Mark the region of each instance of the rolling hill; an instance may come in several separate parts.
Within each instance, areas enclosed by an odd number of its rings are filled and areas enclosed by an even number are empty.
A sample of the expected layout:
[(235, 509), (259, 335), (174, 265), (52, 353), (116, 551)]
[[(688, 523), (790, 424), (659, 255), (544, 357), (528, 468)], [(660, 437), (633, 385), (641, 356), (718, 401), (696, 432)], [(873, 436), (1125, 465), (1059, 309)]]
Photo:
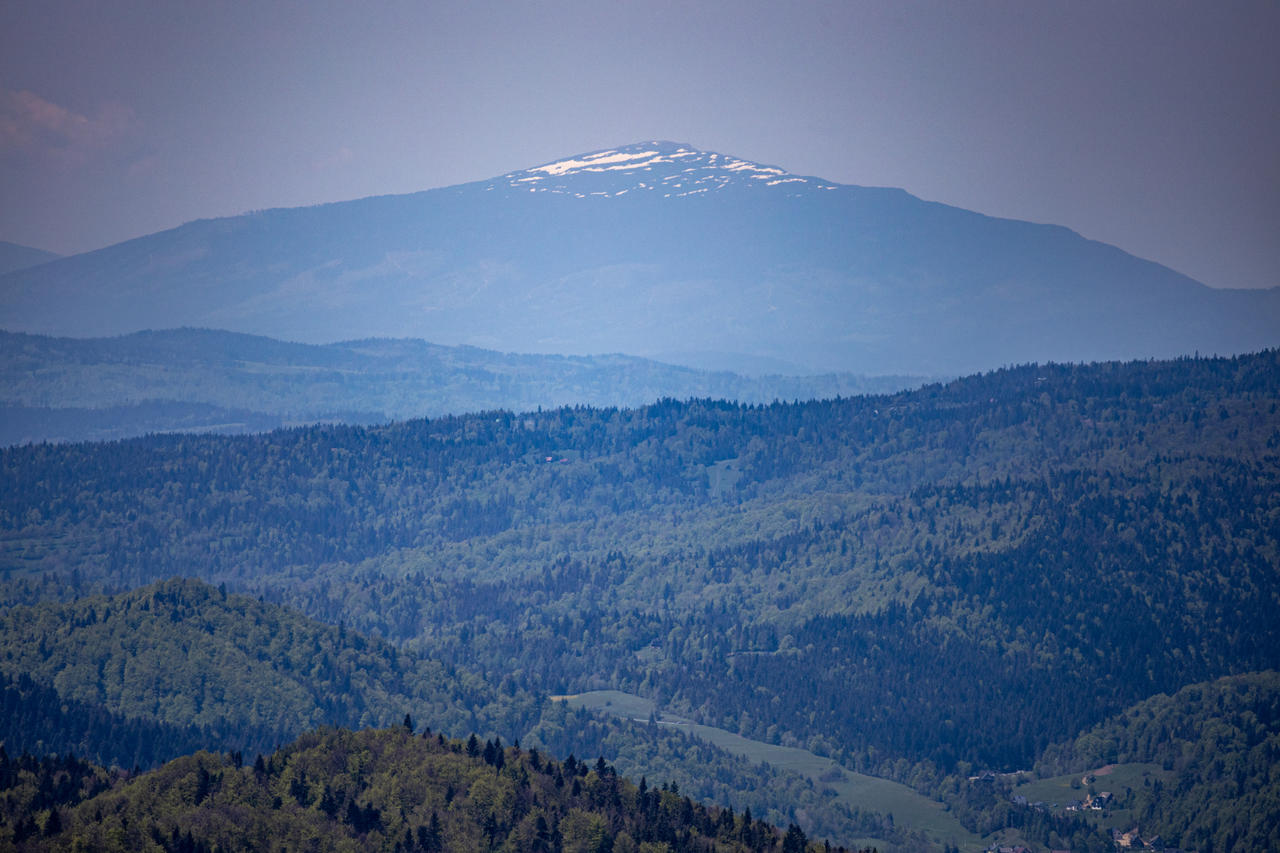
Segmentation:
[(96, 704), (115, 714), (176, 725), (204, 727), (212, 736), (208, 745), (265, 750), (319, 725), (388, 725), (411, 711), (449, 730), (520, 731), (537, 718), (538, 699), (526, 694), (499, 697), (467, 672), (447, 672), (438, 663), (398, 652), (395, 647), (316, 622), (279, 607), (221, 591), (197, 581), (174, 579), (113, 596), (90, 596), (70, 603), (9, 606), (0, 617), (0, 637), (5, 651), (0, 671), (50, 685), (67, 701)]
[[(626, 767), (637, 778), (665, 779), (699, 801), (736, 806), (779, 824), (793, 822), (834, 839), (872, 837), (895, 844), (916, 837), (964, 835), (955, 822), (916, 828), (909, 818), (900, 826), (862, 805), (830, 799), (801, 774), (766, 766), (674, 732), (569, 710), (515, 686), (509, 677), (491, 682), (452, 664), (447, 666), (345, 628), (321, 624), (287, 608), (233, 594), (197, 581), (174, 579), (111, 595), (81, 595), (64, 585), (28, 587), (12, 584), (0, 618), (0, 746), (7, 755), (73, 755), (114, 769), (149, 768), (201, 749), (229, 753), (266, 753), (316, 727), (387, 725), (408, 715), (439, 732), (465, 738), (470, 732), (542, 748), (547, 754), (600, 756)], [(4, 838), (5, 804), (14, 800), (0, 792), (0, 839)]]
[[(1280, 740), (1280, 674), (1272, 670), (1189, 685), (1171, 695), (1158, 694), (1107, 720), (1070, 742), (1049, 748), (1038, 763), (1037, 772), (1041, 777), (1067, 776), (1066, 787), (1042, 782), (1029, 790), (1059, 795), (1058, 809), (1093, 792), (1110, 792), (1118, 801), (1107, 811), (1122, 812), (1123, 820), (1106, 821), (1145, 839), (1176, 839), (1181, 847), (1194, 850), (1272, 850), (1280, 846), (1280, 824), (1275, 819), (1275, 803), (1280, 800), (1280, 781), (1276, 777), (1276, 750)], [(1147, 769), (1143, 783), (1121, 786), (1121, 768), (1136, 767)]]
[(38, 265), (62, 257), (54, 253), (30, 247), (4, 241), (0, 241), (0, 274), (6, 273)]
[[(1280, 668), (1280, 354), (1273, 350), (1244, 356), (1011, 368), (895, 394), (763, 405), (667, 400), (634, 409), (574, 407), (516, 414), (502, 411), (373, 426), (322, 425), (251, 436), (154, 436), (106, 444), (41, 445), (0, 449), (0, 571), (11, 589), (91, 590), (153, 583), (181, 571), (252, 595), (236, 607), (282, 605), (348, 631), (383, 637), (375, 662), (395, 644), (444, 671), (469, 672), (496, 697), (612, 691), (646, 700), (662, 713), (767, 745), (808, 751), (854, 771), (890, 778), (945, 802), (967, 830), (985, 839), (1015, 830), (1047, 847), (1089, 831), (1086, 820), (1012, 804), (1000, 773), (1024, 769), (1146, 700), (1172, 723), (1150, 726), (1129, 754), (1162, 759), (1195, 737), (1154, 698), (1192, 685)], [(14, 608), (4, 633), (20, 639), (5, 665), (76, 679), (90, 691), (112, 683), (94, 667), (57, 663), (81, 646), (116, 648), (104, 638), (79, 643), (93, 600), (82, 597), (72, 611)], [(1186, 777), (1233, 784), (1263, 823), (1280, 814), (1270, 789), (1196, 759)], [(1168, 820), (1170, 835), (1225, 840), (1235, 813), (1219, 809), (1198, 824)], [(219, 595), (206, 587), (179, 627), (195, 638)], [(340, 630), (298, 629), (293, 669), (315, 665), (312, 640)], [(567, 716), (550, 738), (565, 745), (595, 723)], [(1256, 725), (1242, 741), (1221, 726), (1223, 747), (1247, 762)]]
[(249, 432), (321, 422), (366, 423), (500, 409), (523, 411), (567, 405), (636, 406), (662, 398), (714, 397), (755, 403), (890, 391), (924, 383), (921, 377), (863, 377), (844, 373), (804, 377), (750, 376), (691, 369), (622, 355), (586, 356), (514, 355), (467, 347), (445, 347), (414, 340), (368, 340), (316, 346), (212, 330), (178, 329), (141, 332), (107, 339), (73, 339), (0, 332), (0, 444), (74, 440), (105, 440), (173, 431)]
[[(767, 740), (782, 733), (870, 768), (885, 751), (941, 765), (1027, 766), (1040, 749), (1154, 693), (1230, 673), (1279, 666), (1276, 563), (1277, 357), (1270, 352), (1236, 359), (1021, 368), (889, 396), (764, 406), (674, 400), (633, 410), (562, 409), (517, 415), (502, 412), (373, 427), (315, 427), (248, 437), (162, 436), (104, 445), (35, 446), (0, 450), (0, 473), (10, 485), (0, 501), (0, 568), (13, 579), (75, 569), (86, 582), (138, 585), (168, 577), (173, 567), (295, 606), (315, 617), (428, 649), (433, 657), (523, 689), (561, 693), (614, 687), (665, 699), (699, 720)], [(997, 686), (1005, 699), (994, 707), (981, 698)], [(804, 690), (789, 682), (807, 672)]]
[(122, 780), (90, 797), (52, 805), (20, 819), (16, 828), (0, 825), (0, 838), (22, 849), (130, 851), (148, 849), (170, 851), (331, 849), (415, 853), (470, 850), (581, 851), (698, 851), (806, 853), (831, 848), (811, 843), (796, 825), (782, 831), (744, 813), (701, 805), (673, 790), (638, 786), (621, 778), (603, 762), (588, 764), (569, 757), (562, 761), (494, 742), (451, 740), (402, 728), (377, 731), (320, 731), (301, 738), (249, 766), (233, 758), (201, 752), (130, 780)]

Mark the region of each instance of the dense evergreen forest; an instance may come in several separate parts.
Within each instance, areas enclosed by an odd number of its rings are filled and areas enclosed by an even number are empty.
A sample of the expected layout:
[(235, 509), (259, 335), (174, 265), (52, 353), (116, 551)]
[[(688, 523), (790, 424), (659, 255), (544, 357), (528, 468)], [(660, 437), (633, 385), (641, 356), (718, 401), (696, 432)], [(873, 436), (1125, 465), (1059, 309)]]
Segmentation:
[[(355, 632), (318, 623), (291, 611), (190, 580), (170, 580), (110, 596), (92, 595), (62, 605), (48, 600), (33, 606), (10, 602), (0, 619), (0, 663), (23, 674), (13, 679), (0, 672), (6, 716), (0, 723), (0, 742), (13, 753), (75, 755), (111, 767), (145, 769), (203, 748), (244, 754), (267, 752), (316, 726), (389, 725), (407, 714), (448, 731), (478, 732), (485, 738), (522, 740), (561, 757), (574, 753), (604, 757), (677, 785), (699, 801), (734, 805), (780, 826), (796, 820), (808, 830), (830, 838), (877, 837), (899, 844), (912, 837), (880, 815), (850, 810), (830, 800), (798, 774), (763, 768), (679, 733), (578, 714), (519, 690), (503, 691), (458, 667), (442, 665)], [(25, 590), (28, 598), (39, 598), (39, 588)]]
[(66, 699), (102, 705), (128, 717), (147, 717), (176, 725), (201, 725), (221, 735), (217, 741), (244, 751), (267, 751), (312, 727), (323, 725), (388, 725), (411, 711), (456, 731), (503, 732), (526, 730), (538, 717), (538, 701), (526, 694), (501, 696), (474, 676), (399, 650), (395, 646), (310, 620), (290, 611), (189, 580), (171, 580), (114, 596), (89, 596), (67, 604), (15, 605), (0, 614), (3, 667), (52, 686)]
[(1084, 771), (1114, 763), (1152, 762), (1175, 774), (1167, 792), (1160, 782), (1128, 792), (1138, 823), (1150, 833), (1179, 839), (1182, 847), (1197, 850), (1280, 850), (1280, 823), (1275, 820), (1280, 790), (1280, 673), (1266, 672), (1232, 677), (1186, 687), (1171, 696), (1159, 694), (1108, 720), (1069, 743), (1047, 749), (1037, 768), (1043, 775)]
[[(313, 849), (406, 853), (481, 850), (649, 853), (778, 851), (788, 853), (830, 850), (830, 845), (811, 843), (797, 825), (782, 831), (744, 812), (708, 807), (681, 795), (675, 786), (656, 788), (629, 783), (602, 761), (557, 760), (495, 740), (452, 740), (425, 730), (416, 736), (408, 717), (401, 728), (355, 732), (329, 729), (312, 733), (267, 756), (246, 762), (242, 755), (199, 752), (132, 779), (111, 778), (84, 765), (0, 757), (0, 798), (23, 794), (28, 813), (0, 824), (0, 841), (19, 850), (186, 851), (240, 850), (285, 851)], [(63, 781), (42, 799), (26, 794), (51, 778)]]
[[(1280, 353), (1121, 364), (1024, 366), (887, 396), (759, 406), (671, 400), (631, 410), (570, 408), (520, 414), (496, 412), (370, 427), (312, 427), (244, 437), (156, 436), (106, 444), (40, 445), (0, 450), (0, 566), (12, 612), (1, 669), (69, 692), (72, 683), (100, 685), (81, 699), (102, 702), (110, 673), (73, 672), (23, 627), (57, 617), (48, 598), (61, 598), (87, 620), (91, 597), (186, 574), (293, 609), (334, 626), (320, 649), (344, 631), (380, 637), (380, 646), (492, 690), (493, 723), (459, 717), (444, 707), (454, 685), (442, 682), (435, 710), (452, 733), (533, 724), (537, 697), (600, 688), (627, 689), (698, 720), (768, 742), (799, 746), (945, 799), (985, 830), (995, 805), (966, 811), (962, 779), (985, 770), (1029, 769), (1041, 754), (1156, 694), (1219, 678), (1280, 667)], [(383, 716), (310, 722), (386, 724), (401, 708), (375, 703)], [(1165, 836), (1191, 846), (1216, 835), (1188, 827)], [(1253, 813), (1280, 816), (1274, 795), (1249, 804)], [(171, 722), (212, 726), (212, 718), (182, 712)], [(120, 707), (119, 713), (164, 717), (157, 708)], [(388, 652), (362, 650), (390, 667)], [(315, 666), (315, 653), (289, 665)]]
[(46, 684), (34, 680), (24, 672), (15, 679), (0, 671), (0, 743), (9, 749), (39, 756), (56, 755), (78, 756), (107, 767), (150, 767), (214, 744), (243, 739), (243, 730), (225, 731), (190, 725), (168, 724), (148, 716), (132, 717), (112, 712), (101, 704), (71, 699)]

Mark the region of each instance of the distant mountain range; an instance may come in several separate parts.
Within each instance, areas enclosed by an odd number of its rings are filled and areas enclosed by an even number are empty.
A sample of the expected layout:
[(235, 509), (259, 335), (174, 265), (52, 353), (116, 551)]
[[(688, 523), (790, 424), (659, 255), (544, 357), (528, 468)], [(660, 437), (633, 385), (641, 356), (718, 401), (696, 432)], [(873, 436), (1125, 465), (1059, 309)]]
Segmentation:
[(955, 374), (1029, 361), (1076, 361), (1256, 350), (1280, 343), (1280, 291), (1218, 291), (1162, 266), (1058, 227), (996, 218), (916, 198), (901, 190), (842, 185), (675, 143), (649, 142), (572, 157), (488, 180), (429, 191), (203, 221), (0, 276), (0, 328), (69, 337), (117, 335), (148, 328), (209, 327), (314, 343), (372, 337), (405, 337), (529, 353), (590, 354), (614, 352), (745, 371)]
[(50, 252), (4, 241), (0, 241), (0, 274), (11, 272), (55, 260), (61, 256)]
[(103, 440), (170, 431), (248, 432), (313, 422), (376, 423), (397, 419), (502, 409), (518, 412), (565, 405), (638, 406), (663, 397), (729, 399), (755, 403), (891, 392), (923, 383), (924, 377), (895, 376), (871, 378), (845, 374), (752, 377), (700, 370), (620, 355), (589, 356), (513, 355), (469, 347), (444, 347), (417, 340), (368, 340), (316, 346), (220, 331), (179, 329), (100, 339), (73, 339), (0, 332), (0, 446), (42, 441)]

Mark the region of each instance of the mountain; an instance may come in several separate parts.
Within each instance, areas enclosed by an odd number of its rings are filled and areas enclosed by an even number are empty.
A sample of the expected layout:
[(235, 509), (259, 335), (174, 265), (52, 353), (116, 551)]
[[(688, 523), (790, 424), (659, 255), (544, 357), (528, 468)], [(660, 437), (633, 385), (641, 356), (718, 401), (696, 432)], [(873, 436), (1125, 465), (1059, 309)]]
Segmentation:
[[(0, 670), (0, 744), (10, 755), (71, 755), (110, 767), (150, 767), (224, 741), (226, 734), (188, 724), (180, 725), (164, 723), (148, 717), (132, 717), (112, 712), (99, 703), (68, 699), (46, 684), (37, 682), (24, 672), (14, 678)], [(243, 733), (236, 733), (235, 739), (239, 740)]]
[(6, 273), (34, 266), (57, 259), (62, 256), (57, 254), (34, 248), (4, 241), (0, 241), (0, 274)]
[(212, 330), (182, 329), (140, 332), (107, 339), (73, 339), (0, 332), (0, 444), (66, 440), (103, 440), (170, 431), (247, 432), (314, 422), (379, 423), (399, 419), (501, 409), (520, 411), (565, 405), (638, 406), (660, 398), (716, 397), (754, 403), (893, 391), (924, 381), (909, 377), (862, 377), (844, 373), (805, 377), (747, 377), (724, 372), (711, 373), (627, 356), (512, 355), (468, 347), (446, 347), (413, 340), (368, 340), (316, 346)]
[(147, 328), (208, 327), (314, 343), (367, 338), (405, 337), (532, 353), (591, 354), (610, 352), (746, 369), (761, 359), (801, 366), (805, 372), (953, 375), (1005, 364), (1244, 352), (1280, 343), (1280, 291), (1216, 291), (1159, 265), (1057, 227), (995, 218), (915, 198), (900, 190), (841, 185), (681, 144), (650, 142), (576, 156), (483, 181), (411, 194), (191, 222), (178, 228), (0, 277), (0, 313), (8, 330), (69, 336), (117, 335)]

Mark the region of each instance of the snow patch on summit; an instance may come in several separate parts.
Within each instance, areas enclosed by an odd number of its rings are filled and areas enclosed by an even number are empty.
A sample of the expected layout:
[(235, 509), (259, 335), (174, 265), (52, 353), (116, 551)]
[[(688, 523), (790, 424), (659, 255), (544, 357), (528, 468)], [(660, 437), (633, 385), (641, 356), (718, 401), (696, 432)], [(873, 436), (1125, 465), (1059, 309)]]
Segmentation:
[[(646, 165), (656, 162), (666, 162), (658, 151), (622, 152), (611, 150), (584, 156), (580, 159), (570, 159), (559, 161), (530, 169), (531, 172), (543, 172), (553, 176), (559, 176), (575, 171), (596, 171), (635, 168), (639, 165)], [(640, 160), (649, 158), (645, 164), (629, 163), (627, 161)], [(620, 163), (624, 165), (611, 165)]]
[[(664, 197), (685, 196), (723, 189), (729, 186), (781, 186), (789, 196), (816, 189), (836, 189), (837, 185), (817, 179), (792, 175), (784, 170), (713, 152), (705, 152), (684, 144), (665, 142), (650, 142), (578, 155), (502, 176), (489, 185), (488, 190), (503, 186), (536, 192), (546, 192), (583, 197), (618, 196), (631, 191), (682, 190), (678, 193), (664, 192)], [(625, 180), (630, 174), (645, 180), (632, 182)]]

